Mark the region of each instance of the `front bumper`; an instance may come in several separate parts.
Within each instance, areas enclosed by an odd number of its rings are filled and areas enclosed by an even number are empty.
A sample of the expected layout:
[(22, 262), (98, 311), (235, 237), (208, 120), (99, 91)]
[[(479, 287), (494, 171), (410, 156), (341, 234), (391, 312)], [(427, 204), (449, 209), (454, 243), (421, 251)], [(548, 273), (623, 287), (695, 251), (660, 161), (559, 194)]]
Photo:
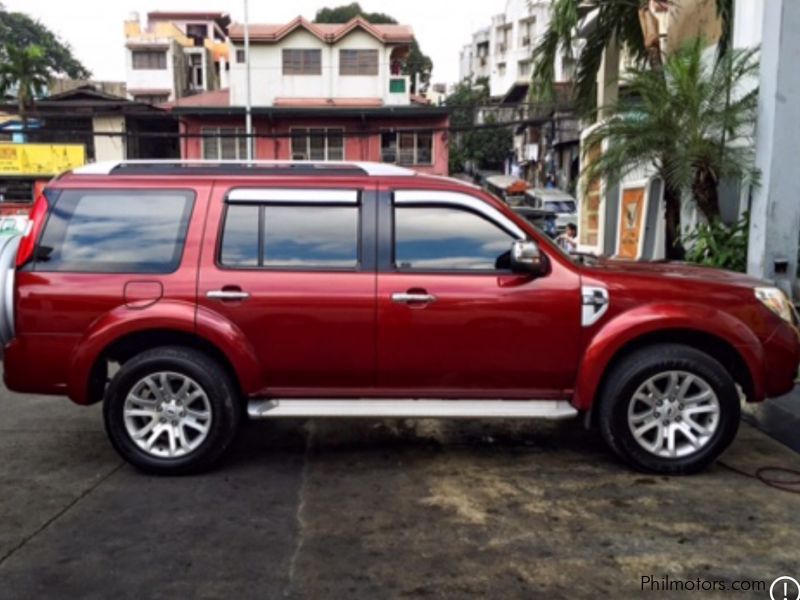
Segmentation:
[(800, 331), (788, 323), (780, 324), (764, 343), (765, 392), (767, 397), (779, 396), (788, 393), (793, 389), (798, 376), (798, 369), (800, 365)]

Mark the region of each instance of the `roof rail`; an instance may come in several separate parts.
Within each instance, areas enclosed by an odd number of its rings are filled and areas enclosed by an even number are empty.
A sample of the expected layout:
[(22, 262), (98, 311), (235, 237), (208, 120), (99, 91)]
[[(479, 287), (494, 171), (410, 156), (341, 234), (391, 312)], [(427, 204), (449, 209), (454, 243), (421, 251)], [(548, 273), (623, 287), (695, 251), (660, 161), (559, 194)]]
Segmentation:
[(386, 163), (353, 161), (317, 161), (261, 160), (250, 161), (242, 160), (168, 160), (144, 160), (102, 161), (75, 168), (70, 172), (79, 175), (110, 175), (115, 174), (124, 175), (193, 173), (198, 174), (256, 174), (260, 175), (271, 174), (308, 174), (313, 171), (318, 174), (335, 175), (402, 176), (412, 176), (417, 173), (413, 170)]

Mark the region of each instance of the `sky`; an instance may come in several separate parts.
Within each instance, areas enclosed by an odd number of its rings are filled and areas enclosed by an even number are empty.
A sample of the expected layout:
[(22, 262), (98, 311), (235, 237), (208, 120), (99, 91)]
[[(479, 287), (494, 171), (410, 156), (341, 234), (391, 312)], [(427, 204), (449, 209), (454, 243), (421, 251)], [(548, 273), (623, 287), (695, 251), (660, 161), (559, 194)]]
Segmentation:
[[(38, 19), (70, 44), (76, 57), (91, 70), (96, 80), (125, 80), (123, 22), (131, 12), (138, 12), (143, 20), (148, 11), (228, 11), (233, 21), (243, 21), (244, 0), (1, 0), (7, 10), (24, 12)], [(383, 12), (391, 15), (401, 23), (411, 25), (423, 51), (431, 57), (434, 65), (432, 82), (454, 83), (458, 80), (459, 50), (470, 40), (472, 31), (489, 25), (491, 15), (504, 12), (506, 0), (360, 0), (361, 7), (368, 12)], [(299, 15), (311, 19), (319, 8), (347, 4), (352, 0), (249, 0), (250, 23), (285, 23)]]

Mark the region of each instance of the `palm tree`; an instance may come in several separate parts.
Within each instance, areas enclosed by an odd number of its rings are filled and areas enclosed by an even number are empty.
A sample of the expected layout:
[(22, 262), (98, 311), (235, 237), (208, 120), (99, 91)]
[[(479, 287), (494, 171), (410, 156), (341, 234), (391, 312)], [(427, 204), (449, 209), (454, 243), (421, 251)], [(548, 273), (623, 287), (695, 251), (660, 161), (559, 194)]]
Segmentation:
[[(654, 17), (648, 9), (649, 0), (553, 0), (551, 7), (551, 18), (547, 30), (534, 50), (533, 91), (540, 99), (549, 100), (553, 97), (554, 64), (561, 53), (572, 54), (572, 46), (578, 26), (583, 16), (593, 11), (597, 11), (593, 27), (586, 35), (585, 44), (576, 58), (575, 97), (578, 107), (586, 112), (594, 108), (596, 101), (595, 82), (602, 64), (603, 52), (613, 40), (624, 47), (635, 62), (646, 65), (655, 70), (660, 70), (663, 63), (659, 37), (654, 29)], [(718, 14), (722, 22), (722, 33), (719, 44), (720, 58), (728, 47), (732, 28), (733, 0), (715, 0)], [(656, 0), (663, 5), (680, 5), (681, 0)]]
[(660, 72), (645, 68), (634, 68), (625, 79), (626, 95), (610, 111), (611, 116), (601, 123), (587, 136), (584, 150), (603, 144), (603, 153), (588, 165), (585, 176), (590, 181), (600, 177), (612, 183), (637, 169), (654, 168), (664, 183), (667, 257), (679, 259), (684, 256), (680, 241), (680, 211), (682, 194), (691, 194), (704, 216), (712, 223), (719, 215), (718, 185), (722, 179), (740, 180), (744, 183), (757, 183), (758, 174), (754, 166), (754, 144), (752, 139), (757, 110), (758, 90), (752, 88), (758, 72), (756, 49), (744, 50), (730, 49), (716, 61), (704, 60), (706, 44), (699, 38), (667, 57)]
[(3, 49), (5, 59), (0, 65), (0, 96), (6, 96), (15, 86), (19, 113), (23, 123), (23, 127), (27, 127), (27, 111), (32, 106), (33, 100), (44, 92), (50, 80), (50, 74), (43, 49), (35, 45), (31, 45), (21, 48), (6, 44)]

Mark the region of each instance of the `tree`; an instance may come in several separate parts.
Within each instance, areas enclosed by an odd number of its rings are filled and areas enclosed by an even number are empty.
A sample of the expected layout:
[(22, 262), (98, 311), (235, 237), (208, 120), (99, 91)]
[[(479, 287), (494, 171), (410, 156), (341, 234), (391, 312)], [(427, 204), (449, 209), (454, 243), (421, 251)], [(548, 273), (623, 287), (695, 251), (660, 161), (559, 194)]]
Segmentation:
[(754, 143), (752, 139), (757, 110), (758, 90), (751, 88), (759, 70), (755, 50), (728, 50), (717, 62), (704, 60), (706, 44), (699, 38), (667, 57), (661, 73), (645, 67), (633, 68), (625, 78), (626, 94), (610, 112), (611, 116), (601, 123), (587, 136), (585, 149), (604, 144), (602, 155), (590, 163), (585, 174), (588, 180), (602, 177), (613, 184), (634, 170), (653, 167), (664, 182), (667, 257), (682, 258), (680, 211), (682, 194), (690, 194), (707, 220), (713, 224), (719, 217), (718, 187), (721, 179), (739, 180), (745, 183), (757, 183), (758, 173), (754, 166)]
[(489, 114), (485, 119), (483, 125), (478, 125), (477, 118), (479, 110), (487, 104), (490, 96), (487, 78), (480, 78), (474, 83), (470, 80), (463, 80), (446, 99), (446, 104), (450, 110), (450, 124), (455, 131), (450, 146), (450, 169), (451, 173), (463, 171), (465, 162), (472, 161), (482, 168), (499, 166), (506, 159), (513, 146), (513, 134), (510, 127), (504, 127), (499, 125), (494, 115)]
[(0, 3), (0, 36), (3, 46), (0, 50), (0, 64), (8, 60), (4, 49), (8, 47), (23, 48), (33, 45), (42, 49), (47, 68), (54, 74), (63, 74), (75, 79), (84, 79), (91, 76), (90, 71), (75, 58), (68, 44), (62, 41), (41, 23), (22, 13), (7, 11)]
[[(553, 98), (554, 66), (560, 54), (572, 55), (577, 28), (584, 14), (597, 10), (593, 28), (587, 33), (584, 45), (576, 57), (575, 94), (578, 107), (587, 113), (596, 105), (596, 79), (601, 67), (604, 49), (615, 39), (639, 65), (647, 64), (650, 68), (659, 71), (663, 63), (660, 47), (660, 39), (654, 22), (655, 18), (649, 11), (649, 0), (553, 0), (551, 10), (551, 20), (546, 31), (534, 50), (533, 91), (545, 100)], [(722, 34), (719, 45), (721, 58), (728, 46), (732, 27), (733, 0), (715, 0), (718, 14), (722, 22)], [(656, 0), (663, 5), (680, 5), (681, 0)]]
[(21, 48), (11, 45), (3, 45), (2, 50), (5, 59), (0, 65), (0, 97), (4, 96), (15, 86), (19, 113), (23, 123), (23, 127), (27, 125), (27, 112), (35, 98), (43, 93), (50, 81), (50, 73), (44, 51), (40, 46), (32, 45)]
[[(398, 24), (397, 20), (384, 13), (373, 13), (365, 12), (357, 2), (332, 8), (321, 8), (316, 14), (314, 22), (319, 23), (345, 23), (356, 17), (360, 16), (370, 23), (377, 24)], [(416, 90), (416, 77), (419, 73), (422, 89), (426, 89), (429, 84), (433, 66), (431, 58), (422, 52), (416, 39), (413, 39), (407, 59), (403, 68), (403, 74), (410, 76), (413, 93), (419, 93), (423, 90)]]

